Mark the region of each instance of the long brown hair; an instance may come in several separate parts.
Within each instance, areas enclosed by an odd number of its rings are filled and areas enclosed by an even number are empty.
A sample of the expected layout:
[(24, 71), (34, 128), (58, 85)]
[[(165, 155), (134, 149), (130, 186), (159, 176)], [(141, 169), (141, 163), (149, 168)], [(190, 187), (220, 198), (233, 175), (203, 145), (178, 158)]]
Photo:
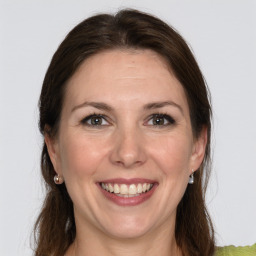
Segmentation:
[[(204, 79), (192, 53), (182, 37), (171, 27), (156, 17), (134, 10), (121, 10), (115, 15), (102, 14), (91, 17), (78, 24), (66, 37), (57, 50), (53, 57), (44, 79), (39, 103), (40, 113), (39, 127), (43, 136), (46, 132), (49, 136), (55, 137), (58, 130), (64, 95), (67, 82), (77, 70), (81, 63), (91, 56), (105, 50), (114, 49), (151, 49), (165, 58), (171, 69), (184, 88), (190, 109), (190, 116), (194, 137), (198, 139), (203, 127), (207, 127), (208, 139), (204, 160), (199, 169), (195, 173), (195, 183), (188, 187), (179, 205), (177, 211), (175, 235), (177, 243), (184, 255), (194, 256), (198, 255), (211, 256), (214, 252), (214, 233), (212, 224), (205, 205), (205, 191), (209, 175), (210, 157), (211, 113), (208, 90)], [(42, 210), (35, 225), (36, 248), (35, 256), (62, 256), (76, 237), (76, 229), (73, 210), (73, 204), (67, 192), (65, 184), (57, 186), (53, 180), (55, 172), (47, 151), (45, 142), (42, 149), (41, 164), (42, 174), (45, 181), (46, 191), (46, 196)]]

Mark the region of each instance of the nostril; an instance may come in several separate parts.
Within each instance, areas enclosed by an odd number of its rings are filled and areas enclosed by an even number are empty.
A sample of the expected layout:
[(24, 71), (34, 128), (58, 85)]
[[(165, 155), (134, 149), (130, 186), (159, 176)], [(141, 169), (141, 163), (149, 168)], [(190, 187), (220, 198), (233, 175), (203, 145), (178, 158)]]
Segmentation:
[(112, 150), (110, 154), (110, 159), (113, 164), (124, 167), (128, 168), (142, 164), (145, 160), (146, 159), (144, 149), (141, 143), (138, 143), (138, 141), (136, 137), (136, 133), (133, 137), (130, 133), (128, 137), (127, 133), (126, 136), (119, 136), (115, 137), (116, 140), (114, 141)]

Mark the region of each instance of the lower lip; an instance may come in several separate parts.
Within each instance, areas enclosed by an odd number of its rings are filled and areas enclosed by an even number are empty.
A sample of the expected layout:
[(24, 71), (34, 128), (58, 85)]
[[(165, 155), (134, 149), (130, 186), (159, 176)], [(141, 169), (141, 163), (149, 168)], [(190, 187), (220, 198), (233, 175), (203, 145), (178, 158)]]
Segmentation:
[(157, 184), (153, 184), (153, 186), (150, 191), (146, 192), (134, 197), (126, 197), (128, 198), (117, 196), (116, 194), (108, 192), (102, 188), (100, 184), (98, 184), (99, 187), (105, 197), (109, 200), (120, 206), (135, 206), (141, 204), (147, 200), (152, 196), (155, 191), (157, 187)]

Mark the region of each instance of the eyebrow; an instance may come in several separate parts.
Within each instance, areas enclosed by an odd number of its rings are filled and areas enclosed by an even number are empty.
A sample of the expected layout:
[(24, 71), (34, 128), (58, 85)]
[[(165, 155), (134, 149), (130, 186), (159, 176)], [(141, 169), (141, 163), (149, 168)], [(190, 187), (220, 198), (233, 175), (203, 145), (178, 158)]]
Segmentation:
[(184, 114), (183, 111), (182, 107), (176, 103), (172, 101), (166, 101), (162, 102), (157, 102), (146, 104), (144, 107), (145, 110), (154, 109), (161, 108), (167, 106), (172, 106), (178, 108), (182, 114)]
[(81, 108), (89, 106), (91, 106), (98, 109), (108, 111), (113, 111), (112, 107), (111, 107), (108, 105), (104, 103), (98, 102), (85, 102), (83, 103), (78, 105), (73, 108), (72, 108), (71, 112), (73, 112), (78, 109)]
[[(87, 101), (72, 108), (71, 112), (73, 112), (78, 109), (81, 108), (90, 106), (101, 110), (109, 111), (109, 112), (113, 111), (113, 108), (107, 104), (106, 103), (98, 102), (87, 102)], [(162, 108), (166, 106), (172, 106), (178, 108), (182, 114), (184, 114), (183, 111), (182, 107), (176, 103), (172, 101), (166, 101), (162, 102), (155, 102), (146, 104), (143, 108), (144, 110), (148, 110)]]

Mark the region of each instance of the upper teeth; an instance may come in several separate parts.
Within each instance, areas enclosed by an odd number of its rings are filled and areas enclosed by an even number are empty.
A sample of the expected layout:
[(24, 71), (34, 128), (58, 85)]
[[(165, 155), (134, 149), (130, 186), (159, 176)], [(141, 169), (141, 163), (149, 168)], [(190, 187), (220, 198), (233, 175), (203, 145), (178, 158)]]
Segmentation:
[(149, 191), (153, 186), (153, 184), (147, 183), (140, 184), (140, 183), (136, 185), (137, 184), (133, 184), (127, 185), (125, 184), (101, 183), (101, 187), (105, 190), (112, 193), (124, 195), (134, 195), (141, 194), (141, 193)]

